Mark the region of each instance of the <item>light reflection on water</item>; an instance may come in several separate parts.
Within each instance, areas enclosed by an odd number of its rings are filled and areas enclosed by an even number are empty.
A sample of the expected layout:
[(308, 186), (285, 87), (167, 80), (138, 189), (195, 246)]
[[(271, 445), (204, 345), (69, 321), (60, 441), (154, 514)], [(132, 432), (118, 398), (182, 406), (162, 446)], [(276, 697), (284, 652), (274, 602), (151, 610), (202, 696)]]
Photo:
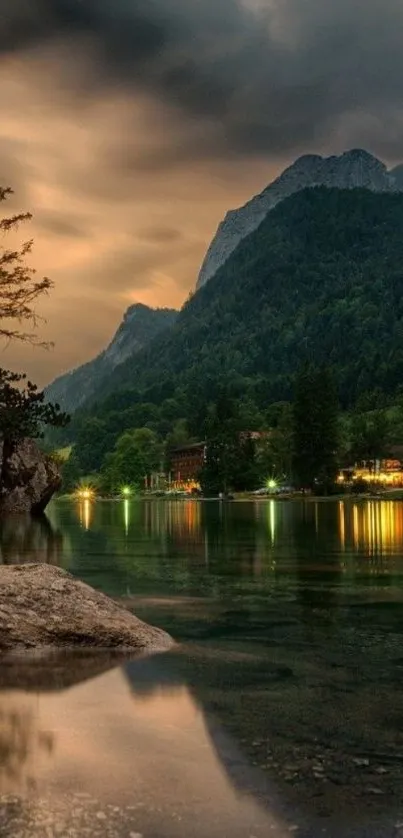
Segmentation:
[[(273, 546), (285, 525), (291, 526), (302, 517), (306, 524), (313, 520), (316, 535), (318, 535), (323, 522), (336, 524), (334, 511), (338, 510), (337, 523), (338, 535), (341, 549), (367, 550), (370, 555), (403, 546), (403, 502), (390, 500), (338, 501), (317, 501), (285, 502), (270, 500), (264, 502), (245, 502), (218, 506), (218, 520), (221, 525), (240, 514), (242, 519), (253, 518), (258, 526), (265, 523), (269, 540)], [(134, 510), (138, 511), (140, 504), (142, 509), (142, 524), (146, 533), (152, 536), (163, 532), (172, 533), (179, 539), (193, 536), (197, 542), (202, 536), (208, 517), (209, 506), (198, 501), (144, 502), (132, 501), (125, 499), (116, 505), (123, 512), (122, 517), (125, 534), (129, 534), (131, 524), (138, 526), (138, 516), (133, 514)], [(98, 525), (103, 516), (98, 513), (106, 505), (82, 499), (75, 507), (80, 524), (86, 531)]]
[(359, 561), (366, 557), (381, 561), (392, 556), (399, 565), (403, 550), (403, 501), (381, 500), (284, 502), (275, 500), (225, 504), (193, 501), (141, 501), (124, 499), (119, 502), (95, 502), (86, 500), (52, 503), (47, 518), (37, 520), (23, 517), (0, 522), (0, 561), (7, 563), (31, 560), (69, 565), (71, 555), (79, 549), (81, 556), (89, 553), (103, 555), (107, 548), (111, 555), (120, 553), (139, 558), (148, 554), (149, 561), (165, 556), (175, 563), (183, 555), (201, 558), (206, 568), (211, 562), (238, 561), (237, 570), (244, 575), (259, 574), (270, 569), (279, 573), (287, 571), (292, 563), (300, 560), (309, 554), (312, 558), (321, 554), (325, 564), (345, 566), (346, 561)]
[[(210, 714), (214, 712), (223, 728), (240, 742), (250, 761), (280, 776), (287, 795), (320, 818), (348, 810), (347, 822), (376, 805), (403, 810), (403, 694), (400, 687), (403, 670), (403, 501), (292, 501), (269, 500), (233, 503), (186, 501), (144, 501), (132, 499), (115, 502), (61, 502), (50, 505), (47, 522), (0, 522), (1, 561), (54, 561), (104, 592), (124, 598), (140, 617), (161, 626), (187, 645), (173, 665), (181, 675), (174, 685), (163, 684), (153, 695), (162, 715), (178, 700), (186, 718), (185, 698), (202, 716), (211, 741)], [(117, 720), (98, 715), (100, 694), (82, 685), (64, 697), (67, 704), (77, 694), (77, 719), (80, 715), (79, 703), (99, 721), (102, 737), (110, 723), (113, 737), (127, 738)], [(122, 673), (94, 682), (121, 696)], [(137, 683), (135, 718), (152, 705), (142, 703)], [(326, 768), (326, 785), (314, 775), (319, 759)], [(369, 767), (357, 774), (355, 758), (369, 760)], [(55, 782), (63, 775), (62, 760), (56, 765)], [(158, 722), (155, 729), (158, 738), (165, 735)], [(381, 791), (371, 797), (371, 787)]]

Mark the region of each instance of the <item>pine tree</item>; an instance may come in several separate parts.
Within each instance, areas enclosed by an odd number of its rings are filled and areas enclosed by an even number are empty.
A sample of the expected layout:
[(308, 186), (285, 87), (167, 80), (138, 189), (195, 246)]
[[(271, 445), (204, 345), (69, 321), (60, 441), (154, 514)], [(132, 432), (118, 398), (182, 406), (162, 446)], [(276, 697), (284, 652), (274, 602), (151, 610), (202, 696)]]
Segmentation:
[[(37, 279), (35, 270), (26, 265), (26, 257), (31, 254), (33, 242), (29, 240), (25, 242), (18, 248), (7, 248), (3, 246), (0, 240), (0, 336), (9, 339), (16, 339), (33, 343), (38, 343), (35, 334), (25, 332), (15, 325), (16, 320), (19, 324), (29, 321), (35, 327), (38, 319), (34, 306), (37, 298), (51, 290), (53, 283), (47, 278)], [(21, 224), (30, 221), (33, 216), (29, 213), (21, 213), (0, 219), (0, 234), (14, 234)], [(0, 203), (6, 201), (13, 193), (9, 187), (5, 188), (0, 186)]]
[(200, 481), (204, 494), (210, 494), (215, 495), (220, 493), (227, 494), (234, 489), (234, 484), (238, 467), (240, 440), (239, 416), (234, 401), (223, 393), (210, 408), (205, 424), (206, 460), (200, 476)]

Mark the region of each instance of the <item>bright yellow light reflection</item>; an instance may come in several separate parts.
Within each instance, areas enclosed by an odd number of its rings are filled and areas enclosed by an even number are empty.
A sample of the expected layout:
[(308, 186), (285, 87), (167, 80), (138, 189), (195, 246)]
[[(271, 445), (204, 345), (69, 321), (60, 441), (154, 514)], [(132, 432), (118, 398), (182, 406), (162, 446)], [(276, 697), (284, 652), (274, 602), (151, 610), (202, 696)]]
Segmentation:
[(340, 532), (340, 536), (341, 544), (344, 551), (345, 548), (345, 505), (341, 500), (339, 503), (339, 518)]
[(80, 498), (79, 512), (80, 524), (87, 530), (89, 530), (91, 523), (93, 506), (89, 498), (84, 498), (86, 499)]
[(395, 547), (400, 547), (403, 541), (403, 504), (393, 501), (369, 501), (365, 502), (357, 502), (352, 505), (339, 502), (339, 527), (340, 539), (344, 549), (352, 548), (357, 551), (365, 552), (371, 556), (389, 552)]

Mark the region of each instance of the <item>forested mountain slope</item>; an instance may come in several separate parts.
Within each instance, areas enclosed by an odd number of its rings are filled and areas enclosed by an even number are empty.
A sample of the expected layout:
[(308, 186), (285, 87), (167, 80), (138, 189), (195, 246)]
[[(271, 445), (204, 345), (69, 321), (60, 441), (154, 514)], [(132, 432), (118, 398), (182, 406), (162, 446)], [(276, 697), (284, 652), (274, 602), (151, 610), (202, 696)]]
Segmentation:
[(199, 290), (181, 311), (173, 327), (128, 361), (120, 365), (104, 383), (104, 393), (127, 388), (143, 392), (144, 400), (158, 402), (180, 390), (189, 394), (202, 387), (208, 395), (216, 379), (226, 380), (261, 404), (289, 397), (294, 373), (305, 358), (332, 363), (337, 376), (344, 405), (353, 405), (358, 395), (378, 388), (390, 394), (403, 382), (403, 195), (356, 190), (329, 189), (320, 187), (299, 192), (279, 204), (252, 234), (242, 241), (211, 283)]

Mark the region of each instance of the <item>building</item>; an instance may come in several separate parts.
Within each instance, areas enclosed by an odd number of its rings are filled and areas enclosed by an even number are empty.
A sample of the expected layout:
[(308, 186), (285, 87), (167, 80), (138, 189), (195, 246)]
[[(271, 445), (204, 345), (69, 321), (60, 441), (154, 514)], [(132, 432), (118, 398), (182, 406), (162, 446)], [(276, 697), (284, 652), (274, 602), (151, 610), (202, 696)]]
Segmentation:
[(172, 450), (170, 454), (170, 461), (169, 484), (171, 488), (189, 491), (200, 488), (199, 479), (199, 475), (205, 461), (206, 455), (206, 445), (204, 441), (181, 446)]
[[(170, 453), (170, 469), (168, 477), (168, 483), (171, 488), (185, 491), (200, 490), (199, 476), (206, 459), (206, 450), (207, 448), (205, 440), (191, 444), (189, 444), (174, 448)], [(270, 435), (270, 432), (249, 431), (239, 433), (239, 438), (242, 442), (249, 438), (253, 440), (257, 447), (265, 442)]]
[(389, 459), (373, 460), (375, 459), (359, 461), (352, 466), (341, 470), (338, 477), (339, 484), (351, 484), (355, 481), (364, 481), (370, 484), (398, 488), (403, 487), (403, 465), (400, 459)]

